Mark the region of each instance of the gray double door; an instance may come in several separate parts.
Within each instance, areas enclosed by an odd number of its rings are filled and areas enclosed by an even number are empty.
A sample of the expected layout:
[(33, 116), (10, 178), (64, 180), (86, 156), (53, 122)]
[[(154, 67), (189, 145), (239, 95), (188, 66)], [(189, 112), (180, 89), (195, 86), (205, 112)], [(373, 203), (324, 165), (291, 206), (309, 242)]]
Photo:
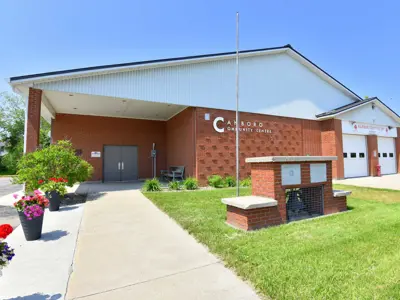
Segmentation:
[(129, 181), (138, 179), (138, 150), (136, 146), (104, 146), (104, 181)]

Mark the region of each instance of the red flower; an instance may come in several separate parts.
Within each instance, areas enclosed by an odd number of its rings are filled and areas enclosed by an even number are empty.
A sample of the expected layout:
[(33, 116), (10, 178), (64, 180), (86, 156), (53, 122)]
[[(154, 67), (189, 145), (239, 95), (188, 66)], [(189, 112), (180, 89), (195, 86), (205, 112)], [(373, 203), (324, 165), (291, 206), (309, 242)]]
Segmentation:
[(4, 239), (10, 234), (13, 232), (13, 227), (9, 224), (2, 224), (4, 225), (0, 225), (0, 238)]
[(45, 181), (43, 180), (39, 180), (38, 183), (39, 185), (43, 183)]

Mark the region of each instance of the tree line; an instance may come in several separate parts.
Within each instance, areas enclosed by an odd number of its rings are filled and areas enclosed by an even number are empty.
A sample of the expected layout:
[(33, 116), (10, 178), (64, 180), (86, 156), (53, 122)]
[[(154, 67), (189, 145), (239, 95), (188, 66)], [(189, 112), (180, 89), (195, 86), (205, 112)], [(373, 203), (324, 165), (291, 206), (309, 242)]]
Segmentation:
[[(0, 168), (0, 173), (7, 174), (13, 174), (16, 172), (17, 164), (23, 154), (24, 144), (25, 120), (25, 101), (21, 96), (11, 93), (4, 92), (0, 94), (0, 143), (1, 147)], [(41, 118), (40, 127), (40, 147), (44, 148), (50, 146), (50, 124), (43, 118)]]

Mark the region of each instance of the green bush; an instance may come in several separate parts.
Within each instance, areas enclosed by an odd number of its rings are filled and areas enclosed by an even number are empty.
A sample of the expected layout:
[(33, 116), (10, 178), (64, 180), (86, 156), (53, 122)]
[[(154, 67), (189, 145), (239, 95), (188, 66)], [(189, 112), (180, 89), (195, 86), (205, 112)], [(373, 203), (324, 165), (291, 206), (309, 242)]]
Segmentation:
[(221, 176), (219, 175), (212, 175), (207, 178), (208, 180), (208, 184), (213, 187), (218, 188), (222, 188), (226, 186), (225, 182)]
[(249, 178), (246, 178), (240, 181), (240, 186), (243, 187), (251, 187), (251, 177), (247, 177)]
[(232, 176), (227, 176), (225, 179), (225, 184), (229, 187), (235, 187), (236, 185), (236, 181), (234, 177)]
[(161, 185), (158, 179), (156, 178), (152, 178), (154, 179), (150, 179), (146, 180), (143, 187), (144, 191), (151, 192), (157, 191), (161, 191)]
[(70, 141), (61, 140), (54, 144), (53, 144), (46, 148), (37, 150), (33, 152), (25, 154), (19, 161), (17, 167), (17, 175), (12, 182), (17, 183), (25, 183), (25, 188), (28, 192), (39, 188), (38, 180), (42, 180), (46, 181), (53, 177), (59, 178), (60, 177), (68, 180), (68, 187), (78, 182), (82, 182), (90, 178), (93, 172), (93, 167), (87, 162), (75, 154), (75, 150)]
[(168, 184), (170, 190), (181, 190), (182, 186), (182, 183), (179, 181), (173, 181), (169, 182), (169, 186)]
[(190, 190), (194, 190), (198, 189), (198, 183), (197, 179), (192, 177), (188, 177), (183, 183), (183, 184), (185, 188), (185, 189)]

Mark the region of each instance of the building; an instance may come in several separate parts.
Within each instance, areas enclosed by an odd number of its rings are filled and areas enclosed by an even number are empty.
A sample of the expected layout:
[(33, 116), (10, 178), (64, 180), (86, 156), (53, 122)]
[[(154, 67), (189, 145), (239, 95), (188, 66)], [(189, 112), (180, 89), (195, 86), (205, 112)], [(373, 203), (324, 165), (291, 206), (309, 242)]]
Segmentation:
[[(210, 174), (235, 175), (235, 52), (223, 53), (100, 66), (13, 77), (9, 81), (14, 90), (27, 98), (26, 151), (34, 151), (38, 145), (40, 114), (52, 123), (52, 140), (70, 139), (79, 153), (95, 167), (93, 180), (114, 181), (153, 177), (154, 167), (157, 175), (169, 166), (185, 166), (185, 176), (196, 176), (202, 184)], [(376, 175), (376, 165), (381, 165), (383, 174), (397, 173), (400, 150), (400, 119), (397, 114), (377, 98), (363, 99), (343, 84), (320, 68), (290, 46), (240, 51), (240, 150), (241, 177), (249, 176), (249, 167), (245, 163), (245, 157), (277, 155), (335, 155), (339, 158), (333, 165), (333, 178), (338, 178)], [(156, 152), (155, 167), (150, 153), (154, 146)]]

